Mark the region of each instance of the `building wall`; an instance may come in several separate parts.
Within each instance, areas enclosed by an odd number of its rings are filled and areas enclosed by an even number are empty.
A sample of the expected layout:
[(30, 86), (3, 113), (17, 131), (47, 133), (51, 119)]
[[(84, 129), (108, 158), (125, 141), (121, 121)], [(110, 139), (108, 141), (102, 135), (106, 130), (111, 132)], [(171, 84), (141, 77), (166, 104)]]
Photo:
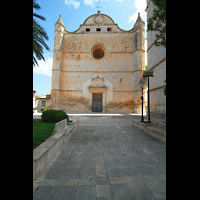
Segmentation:
[[(105, 24), (97, 25), (94, 24), (94, 17), (96, 21), (101, 20), (94, 15), (87, 18), (77, 31), (71, 33), (66, 31), (60, 19), (55, 25), (54, 50), (52, 76), (52, 89), (51, 93), (52, 99), (52, 107), (55, 109), (63, 109), (67, 111), (91, 112), (91, 94), (97, 92), (103, 93), (104, 103), (103, 108), (103, 112), (141, 112), (139, 108), (140, 100), (140, 90), (138, 83), (141, 78), (145, 63), (144, 30), (144, 23), (137, 23), (132, 31), (125, 31), (121, 29), (106, 15), (102, 15), (104, 19)], [(100, 45), (104, 46), (104, 57), (100, 59), (95, 59), (92, 52), (95, 45)], [(98, 79), (98, 76), (102, 78), (102, 87), (98, 85), (90, 88), (88, 87), (93, 83), (92, 78)], [(96, 31), (96, 27), (101, 28), (101, 32)], [(106, 31), (108, 27), (112, 28), (111, 32)], [(90, 33), (86, 32), (86, 28), (90, 28)]]
[[(166, 79), (166, 48), (162, 46), (157, 46), (157, 47), (153, 44), (156, 39), (156, 34), (158, 34), (158, 32), (152, 31), (148, 31), (147, 34), (147, 62), (148, 70), (153, 70), (153, 73), (154, 77), (149, 77), (150, 83), (150, 110), (151, 116), (160, 117), (166, 118), (166, 95), (164, 95), (164, 88), (166, 87), (166, 83), (164, 82)], [(155, 7), (152, 2), (151, 0), (147, 0), (147, 9), (146, 7), (147, 15), (147, 21), (153, 14), (153, 10)]]
[(43, 107), (42, 104), (43, 100), (45, 103), (45, 107), (49, 109), (52, 109), (52, 99), (50, 98), (38, 98), (37, 111), (37, 112), (41, 112), (41, 108)]

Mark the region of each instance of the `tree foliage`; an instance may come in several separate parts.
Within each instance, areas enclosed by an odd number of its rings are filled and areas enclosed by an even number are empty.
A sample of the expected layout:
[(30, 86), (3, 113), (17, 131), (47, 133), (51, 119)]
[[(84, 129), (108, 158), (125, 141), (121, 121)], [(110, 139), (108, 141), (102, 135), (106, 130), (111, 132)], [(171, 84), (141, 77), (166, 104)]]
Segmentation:
[[(45, 40), (48, 40), (48, 38), (47, 34), (43, 28), (38, 24), (34, 18), (33, 19), (33, 63), (34, 67), (35, 65), (39, 66), (38, 65), (36, 58), (39, 59), (43, 59), (45, 61), (44, 57), (43, 56), (43, 48), (44, 46), (46, 50), (49, 50), (49, 48), (45, 42)], [(37, 2), (36, 4), (36, 0), (33, 0), (33, 9), (40, 10), (38, 9), (42, 9), (41, 8)], [(33, 17), (36, 17), (42, 20), (44, 20), (46, 19), (42, 16), (33, 12)]]
[(155, 9), (153, 11), (153, 15), (152, 17), (148, 19), (147, 28), (148, 31), (159, 31), (159, 34), (156, 34), (156, 41), (154, 43), (155, 46), (161, 46), (161, 45), (165, 47), (166, 49), (166, 0), (152, 0), (153, 4), (155, 5)]

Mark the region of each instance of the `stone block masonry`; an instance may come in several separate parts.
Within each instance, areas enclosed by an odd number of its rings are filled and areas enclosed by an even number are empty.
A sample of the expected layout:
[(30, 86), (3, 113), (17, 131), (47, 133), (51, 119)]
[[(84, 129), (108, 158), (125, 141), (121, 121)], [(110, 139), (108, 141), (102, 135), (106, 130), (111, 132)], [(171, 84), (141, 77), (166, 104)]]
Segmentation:
[(139, 13), (133, 28), (127, 31), (120, 29), (113, 19), (106, 15), (99, 12), (98, 13), (90, 16), (80, 25), (79, 29), (73, 32), (70, 32), (66, 30), (63, 24), (61, 15), (55, 25), (54, 38), (53, 65), (52, 72), (51, 105), (47, 105), (54, 109), (61, 109), (67, 112), (73, 111), (86, 112), (92, 112), (92, 107), (94, 103), (92, 98), (94, 93), (102, 93), (102, 103), (97, 103), (102, 112), (122, 112), (127, 113), (133, 112), (137, 113), (141, 112), (139, 108), (140, 100), (140, 89), (138, 84), (145, 66), (145, 55), (144, 36), (145, 32), (144, 27), (144, 23)]
[[(166, 86), (166, 81), (165, 83), (166, 77), (166, 48), (162, 46), (155, 46), (154, 43), (156, 39), (156, 34), (160, 34), (159, 33), (158, 31), (147, 31), (147, 62), (148, 70), (153, 70), (153, 73), (154, 77), (150, 78), (150, 108), (151, 116), (158, 117), (166, 118), (166, 95), (164, 95), (164, 90)], [(147, 0), (147, 7), (145, 11), (147, 12), (147, 22), (149, 18), (153, 16), (153, 11), (155, 7), (152, 1), (151, 0)]]

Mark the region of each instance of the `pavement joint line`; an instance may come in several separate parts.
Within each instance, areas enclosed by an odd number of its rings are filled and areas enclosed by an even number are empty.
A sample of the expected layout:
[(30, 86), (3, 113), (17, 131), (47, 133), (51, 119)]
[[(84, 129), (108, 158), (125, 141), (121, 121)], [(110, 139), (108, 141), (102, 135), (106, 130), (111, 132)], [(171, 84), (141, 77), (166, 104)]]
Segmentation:
[(115, 126), (119, 129), (123, 129), (119, 126)]
[(124, 130), (120, 131), (123, 133), (128, 133)]
[[(134, 183), (132, 179), (128, 176), (115, 176), (111, 177), (108, 177), (109, 183), (105, 184), (101, 184), (97, 183), (95, 184), (91, 183), (92, 179), (93, 181), (97, 179), (103, 179), (100, 177), (93, 177), (89, 179), (83, 179), (79, 178), (71, 179), (73, 178), (63, 179), (43, 179), (41, 183), (40, 182), (40, 186), (76, 186), (93, 185), (110, 185), (115, 184), (113, 185), (124, 184), (129, 185)], [(149, 177), (145, 175), (143, 175), (143, 177), (144, 181), (151, 182), (165, 182), (161, 175), (155, 175), (156, 178), (160, 180), (153, 180), (151, 176)], [(105, 178), (104, 176), (103, 178)]]
[(155, 155), (153, 152), (146, 148), (141, 148), (141, 150), (145, 152), (147, 155), (152, 156), (150, 155)]

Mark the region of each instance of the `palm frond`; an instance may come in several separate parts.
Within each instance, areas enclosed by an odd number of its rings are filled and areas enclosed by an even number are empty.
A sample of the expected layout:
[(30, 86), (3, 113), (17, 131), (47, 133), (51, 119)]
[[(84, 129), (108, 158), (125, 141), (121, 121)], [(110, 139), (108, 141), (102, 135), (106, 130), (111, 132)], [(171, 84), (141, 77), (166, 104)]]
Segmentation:
[[(36, 58), (39, 60), (42, 59), (45, 61), (43, 54), (43, 47), (47, 50), (49, 51), (50, 50), (46, 43), (44, 41), (49, 39), (45, 30), (39, 25), (35, 19), (33, 19), (33, 66), (38, 65)], [(33, 17), (36, 17), (42, 20), (44, 20), (46, 19), (42, 16), (34, 12), (33, 15)], [(37, 9), (37, 10), (41, 8), (36, 2), (36, 0), (33, 0), (33, 8)]]
[(41, 9), (41, 8), (37, 2), (36, 4), (36, 0), (33, 0), (33, 8), (37, 9), (37, 10)]
[(42, 16), (38, 14), (34, 13), (33, 12), (33, 16), (45, 21), (46, 19)]
[(33, 66), (37, 65), (38, 66), (39, 66), (37, 62), (37, 61), (33, 55)]

